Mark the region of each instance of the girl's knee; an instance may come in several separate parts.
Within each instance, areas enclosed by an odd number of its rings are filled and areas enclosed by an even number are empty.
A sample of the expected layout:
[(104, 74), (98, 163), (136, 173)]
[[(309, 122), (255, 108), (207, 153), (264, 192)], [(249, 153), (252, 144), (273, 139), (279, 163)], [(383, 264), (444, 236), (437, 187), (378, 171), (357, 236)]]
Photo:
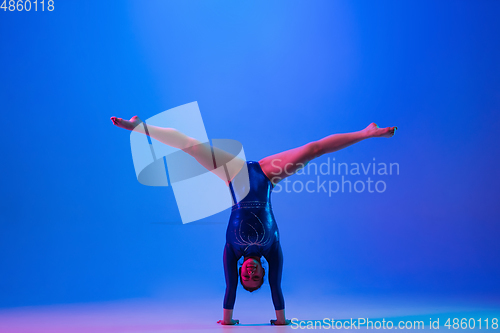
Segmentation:
[(196, 139), (192, 138), (188, 138), (183, 144), (185, 148), (182, 148), (183, 151), (194, 157), (200, 153), (202, 149), (202, 143)]
[(321, 143), (318, 141), (314, 141), (307, 144), (306, 147), (308, 154), (311, 158), (312, 159), (316, 158), (322, 155), (323, 153), (323, 149)]

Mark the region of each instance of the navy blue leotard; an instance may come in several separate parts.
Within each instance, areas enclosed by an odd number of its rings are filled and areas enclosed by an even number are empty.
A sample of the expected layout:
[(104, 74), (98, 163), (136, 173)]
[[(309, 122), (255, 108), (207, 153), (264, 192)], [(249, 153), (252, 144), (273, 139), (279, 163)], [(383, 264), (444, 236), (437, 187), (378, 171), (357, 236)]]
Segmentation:
[[(264, 173), (258, 162), (247, 161), (248, 181), (244, 181), (247, 173), (239, 172), (230, 183), (230, 187), (237, 204), (233, 205), (226, 235), (226, 243), (223, 256), (226, 286), (223, 309), (233, 309), (235, 301), (238, 278), (237, 262), (242, 256), (247, 257), (252, 256), (265, 257), (269, 265), (268, 277), (275, 311), (284, 309), (284, 300), (281, 288), (283, 257), (279, 239), (279, 231), (272, 210), (270, 199), (273, 185), (269, 179)], [(247, 195), (243, 198), (238, 198), (238, 193), (246, 193), (248, 183), (250, 187)]]

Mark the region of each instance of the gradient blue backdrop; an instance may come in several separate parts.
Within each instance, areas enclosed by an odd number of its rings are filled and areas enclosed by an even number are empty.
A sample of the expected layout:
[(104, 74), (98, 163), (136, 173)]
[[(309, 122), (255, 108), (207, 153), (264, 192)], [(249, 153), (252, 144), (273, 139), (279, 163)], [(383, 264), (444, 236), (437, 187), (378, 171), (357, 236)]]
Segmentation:
[[(229, 210), (189, 225), (182, 225), (171, 188), (144, 187), (136, 181), (127, 132), (111, 125), (110, 116), (147, 118), (165, 110), (197, 100), (210, 138), (230, 138), (242, 142), (248, 159), (253, 160), (339, 132), (360, 130), (374, 120), (381, 126), (399, 126), (394, 139), (372, 139), (318, 160), (318, 164), (334, 157), (337, 162), (380, 162), (400, 164), (400, 175), (381, 177), (388, 186), (384, 193), (274, 193), (272, 200), (280, 229), (285, 260), (283, 286), (284, 294), (335, 295), (451, 295), (467, 297), (500, 297), (499, 194), (500, 60), (500, 1), (226, 1), (55, 1), (55, 12), (0, 12), (0, 107), (2, 114), (0, 212), (0, 307), (112, 300), (139, 297), (161, 297), (173, 301), (182, 297), (220, 297), (221, 307), (224, 288), (222, 254)], [(306, 180), (315, 176), (295, 176), (289, 180)], [(256, 296), (271, 301), (267, 290)]]

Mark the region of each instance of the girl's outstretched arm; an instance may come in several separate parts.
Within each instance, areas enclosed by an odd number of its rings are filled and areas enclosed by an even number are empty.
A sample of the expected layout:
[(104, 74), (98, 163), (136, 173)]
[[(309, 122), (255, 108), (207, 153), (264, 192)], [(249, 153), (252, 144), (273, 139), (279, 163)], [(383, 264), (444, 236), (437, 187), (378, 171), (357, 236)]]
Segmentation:
[(269, 282), (273, 304), (275, 308), (276, 316), (277, 320), (271, 320), (271, 324), (278, 325), (287, 325), (291, 322), (286, 320), (285, 313), (285, 304), (281, 285), (283, 266), (283, 255), (280, 243), (276, 242), (273, 246), (269, 252), (265, 257), (268, 262), (269, 266)]
[(223, 257), (224, 271), (226, 284), (226, 288), (223, 305), (223, 320), (218, 322), (224, 325), (234, 325), (240, 322), (232, 319), (233, 310), (236, 297), (236, 293), (238, 281), (238, 274), (237, 263), (238, 257), (237, 259), (230, 245), (226, 243), (224, 250)]

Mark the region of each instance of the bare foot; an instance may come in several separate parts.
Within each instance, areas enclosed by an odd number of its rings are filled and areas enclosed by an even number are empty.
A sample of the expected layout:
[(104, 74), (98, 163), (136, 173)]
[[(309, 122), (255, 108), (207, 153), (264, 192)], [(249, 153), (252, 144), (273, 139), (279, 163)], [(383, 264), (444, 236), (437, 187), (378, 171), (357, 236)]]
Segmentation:
[(113, 124), (117, 126), (128, 130), (132, 130), (138, 125), (143, 122), (139, 119), (139, 117), (138, 116), (134, 116), (129, 120), (125, 120), (121, 118), (113, 117), (109, 118), (112, 120)]
[(393, 127), (379, 128), (377, 124), (373, 123), (372, 123), (366, 127), (365, 130), (371, 138), (372, 137), (385, 137), (389, 138), (392, 137), (397, 129), (397, 127)]

